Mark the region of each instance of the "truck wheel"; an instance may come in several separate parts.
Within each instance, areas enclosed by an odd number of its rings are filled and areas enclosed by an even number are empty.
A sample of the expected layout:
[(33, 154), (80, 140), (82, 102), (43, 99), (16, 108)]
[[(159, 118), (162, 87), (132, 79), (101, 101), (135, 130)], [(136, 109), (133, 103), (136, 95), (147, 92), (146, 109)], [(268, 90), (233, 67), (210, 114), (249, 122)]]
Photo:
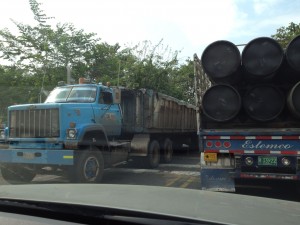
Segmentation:
[(96, 183), (101, 181), (103, 176), (104, 170), (104, 161), (102, 153), (100, 151), (96, 151), (82, 150), (83, 151), (79, 152), (75, 160), (75, 173), (72, 173), (71, 178), (72, 181), (79, 183)]
[(160, 147), (158, 141), (154, 140), (152, 141), (151, 141), (148, 148), (148, 152), (147, 161), (149, 168), (154, 168), (158, 167), (160, 160)]
[(162, 156), (163, 162), (168, 163), (170, 163), (172, 161), (173, 153), (173, 146), (172, 141), (169, 138), (165, 139), (165, 140), (163, 144), (163, 153), (162, 151), (163, 155)]
[(29, 169), (25, 167), (14, 165), (15, 166), (9, 165), (3, 165), (1, 168), (1, 173), (4, 180), (11, 184), (21, 184), (28, 183), (32, 181), (36, 175), (36, 173)]

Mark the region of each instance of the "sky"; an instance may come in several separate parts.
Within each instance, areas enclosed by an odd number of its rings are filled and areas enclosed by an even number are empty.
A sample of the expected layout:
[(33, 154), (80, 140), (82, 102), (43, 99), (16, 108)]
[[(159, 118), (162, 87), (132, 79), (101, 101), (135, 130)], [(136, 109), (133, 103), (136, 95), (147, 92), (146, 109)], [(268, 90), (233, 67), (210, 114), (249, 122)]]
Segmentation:
[[(96, 33), (101, 40), (110, 44), (118, 43), (122, 46), (133, 46), (146, 40), (155, 45), (162, 40), (162, 44), (173, 51), (180, 51), (179, 58), (184, 60), (196, 53), (200, 57), (204, 49), (211, 43), (218, 40), (226, 40), (238, 44), (246, 44), (254, 38), (265, 36), (269, 37), (276, 33), (277, 29), (283, 26), (288, 26), (290, 22), (300, 24), (300, 0), (38, 0), (46, 15), (55, 18), (50, 20), (52, 24), (63, 23), (73, 23), (77, 29), (82, 29), (86, 32)], [(13, 33), (18, 31), (10, 19), (27, 24), (35, 24), (28, 0), (1, 0), (0, 29), (7, 28)]]

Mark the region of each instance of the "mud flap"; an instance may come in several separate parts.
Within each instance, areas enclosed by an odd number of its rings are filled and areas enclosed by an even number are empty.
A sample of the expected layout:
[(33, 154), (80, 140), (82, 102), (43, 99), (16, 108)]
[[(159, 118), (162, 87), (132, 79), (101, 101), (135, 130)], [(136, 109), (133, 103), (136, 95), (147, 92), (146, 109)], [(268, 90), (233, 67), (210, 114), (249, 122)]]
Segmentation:
[(233, 175), (234, 171), (235, 170), (231, 168), (227, 169), (221, 168), (223, 169), (213, 168), (202, 168), (201, 171), (201, 189), (204, 190), (214, 191), (231, 192), (235, 192), (235, 184)]

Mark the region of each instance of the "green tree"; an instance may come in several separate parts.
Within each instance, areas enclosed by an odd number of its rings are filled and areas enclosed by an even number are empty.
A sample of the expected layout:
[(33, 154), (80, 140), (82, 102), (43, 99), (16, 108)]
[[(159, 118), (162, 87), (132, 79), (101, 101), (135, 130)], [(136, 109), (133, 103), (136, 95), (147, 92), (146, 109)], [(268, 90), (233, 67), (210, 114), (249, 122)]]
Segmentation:
[(8, 29), (0, 30), (0, 36), (2, 43), (0, 46), (1, 58), (9, 61), (14, 65), (21, 69), (26, 69), (30, 74), (37, 75), (36, 85), (43, 86), (44, 83), (53, 84), (65, 77), (67, 64), (78, 65), (82, 65), (86, 63), (83, 56), (86, 52), (90, 51), (95, 45), (98, 40), (93, 33), (86, 33), (82, 30), (78, 30), (71, 24), (57, 24), (53, 29), (47, 22), (52, 18), (46, 16), (40, 8), (40, 3), (38, 3), (34, 0), (29, 0), (30, 5), (36, 21), (38, 25), (33, 26), (24, 24), (14, 21), (13, 22), (17, 27), (19, 31), (19, 35), (12, 34)]
[(6, 122), (7, 111), (7, 107), (11, 105), (17, 104), (34, 103), (38, 102), (38, 98), (39, 88), (32, 85), (33, 80), (34, 78), (30, 75), (26, 74), (26, 71), (20, 69), (14, 66), (0, 66), (0, 97), (1, 95), (0, 102), (0, 120)]
[(171, 79), (172, 87), (172, 91), (170, 94), (173, 96), (188, 102), (192, 104), (195, 102), (194, 78), (194, 64), (192, 60), (188, 58), (185, 62), (185, 63), (180, 65), (176, 70), (174, 74)]
[[(111, 45), (104, 43), (98, 43), (92, 47), (90, 51), (85, 52), (83, 56), (86, 63), (85, 71), (81, 71), (79, 72), (77, 68), (74, 68), (75, 73), (79, 76), (88, 75), (92, 79), (103, 82), (103, 83), (110, 82), (114, 85), (118, 85), (118, 74), (120, 61), (119, 54), (120, 46), (119, 44)], [(87, 74), (82, 74), (85, 72)]]
[(286, 48), (289, 43), (292, 39), (298, 35), (300, 35), (300, 23), (298, 24), (292, 22), (286, 27), (281, 27), (278, 29), (277, 30), (276, 34), (270, 36), (273, 38), (278, 41), (283, 48)]
[(177, 51), (172, 51), (167, 47), (165, 47), (161, 40), (158, 44), (154, 45), (149, 41), (144, 41), (144, 42), (133, 47), (125, 49), (122, 53), (121, 68), (121, 76), (125, 79), (127, 83), (127, 87), (134, 88), (151, 88), (169, 95), (172, 89), (171, 78), (178, 65), (177, 57), (178, 53)]
[[(17, 72), (21, 79), (30, 81), (30, 86), (35, 88), (30, 91), (27, 102), (37, 102), (38, 96), (42, 95), (44, 89), (51, 90), (58, 82), (62, 80), (66, 81), (66, 69), (67, 65), (71, 65), (72, 71), (72, 77), (76, 80), (80, 77), (89, 77), (99, 82), (106, 83), (108, 80), (113, 85), (120, 85), (131, 88), (150, 88), (184, 100), (191, 100), (192, 90), (191, 74), (194, 72), (191, 66), (191, 62), (185, 62), (188, 64), (179, 65), (177, 57), (179, 51), (173, 51), (161, 41), (154, 45), (149, 41), (145, 41), (135, 46), (122, 48), (119, 44), (111, 45), (105, 43), (101, 43), (94, 33), (86, 33), (81, 29), (76, 29), (73, 24), (65, 23), (63, 24), (59, 23), (54, 26), (50, 26), (48, 22), (53, 18), (47, 16), (41, 8), (41, 4), (34, 0), (29, 0), (30, 5), (36, 24), (32, 25), (23, 24), (16, 21), (12, 21), (18, 28), (18, 34), (13, 34), (7, 29), (0, 30), (0, 58), (10, 62), (12, 66)], [(8, 76), (12, 76), (10, 72), (12, 68), (6, 68), (3, 77)], [(7, 86), (21, 86), (20, 83), (14, 83), (12, 80)], [(23, 102), (22, 98), (15, 102)]]

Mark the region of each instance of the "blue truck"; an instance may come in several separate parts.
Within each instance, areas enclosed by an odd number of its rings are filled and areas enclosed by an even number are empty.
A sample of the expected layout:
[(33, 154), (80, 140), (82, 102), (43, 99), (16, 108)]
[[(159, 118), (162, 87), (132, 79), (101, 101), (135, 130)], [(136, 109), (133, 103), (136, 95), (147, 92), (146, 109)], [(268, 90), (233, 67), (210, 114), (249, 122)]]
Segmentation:
[(34, 104), (15, 105), (8, 107), (8, 121), (6, 147), (0, 148), (0, 163), (2, 177), (11, 184), (31, 182), (37, 174), (60, 174), (66, 176), (72, 182), (100, 182), (105, 169), (130, 160), (138, 161), (142, 165), (149, 168), (156, 168), (161, 161), (167, 163), (172, 160), (173, 150), (185, 144), (194, 143), (197, 138), (196, 131), (196, 111), (194, 106), (174, 98), (149, 89), (132, 90), (125, 88), (113, 87), (92, 83), (87, 79), (81, 78), (78, 84), (68, 85), (61, 84), (51, 92), (44, 103)]
[(291, 41), (285, 52), (277, 42), (270, 38), (263, 37), (252, 40), (245, 46), (241, 56), (238, 47), (230, 42), (222, 40), (211, 43), (203, 52), (201, 59), (195, 54), (194, 59), (197, 112), (197, 131), (199, 139), (201, 174), (201, 190), (234, 192), (239, 185), (258, 186), (267, 185), (273, 181), (280, 182), (292, 182), (298, 185), (300, 181), (300, 92), (300, 35)]

